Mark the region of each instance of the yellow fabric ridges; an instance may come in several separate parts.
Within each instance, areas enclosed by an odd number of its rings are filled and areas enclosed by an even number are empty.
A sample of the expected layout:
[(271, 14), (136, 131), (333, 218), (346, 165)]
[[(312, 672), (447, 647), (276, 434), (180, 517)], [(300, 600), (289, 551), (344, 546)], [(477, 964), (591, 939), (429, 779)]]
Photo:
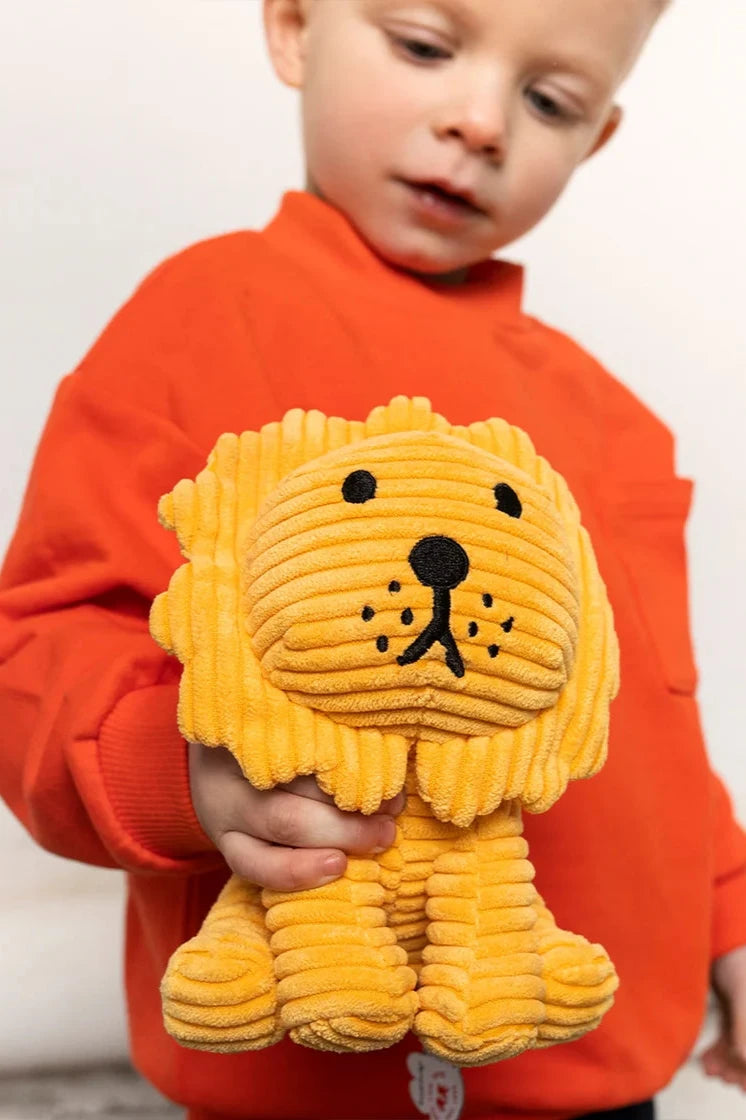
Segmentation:
[(162, 986), (166, 1027), (185, 1045), (225, 1051), (269, 1045), (287, 1031), (301, 1044), (332, 1050), (364, 1050), (390, 1045), (413, 1027), (429, 1051), (461, 1064), (479, 1064), (575, 1037), (596, 1025), (612, 1002), (617, 977), (603, 949), (557, 927), (536, 892), (521, 828), (521, 808), (542, 813), (561, 796), (569, 780), (596, 773), (605, 760), (610, 702), (618, 689), (618, 650), (611, 612), (587, 532), (566, 483), (535, 451), (528, 436), (500, 418), (455, 428), (423, 398), (398, 397), (359, 423), (296, 409), (258, 431), (221, 435), (197, 479), (180, 481), (158, 504), (162, 525), (176, 532), (185, 561), (151, 609), (151, 632), (184, 665), (177, 718), (185, 738), (230, 748), (248, 779), (260, 790), (311, 773), (342, 809), (373, 813), (407, 783), (408, 802), (394, 847), (377, 859), (351, 860), (344, 878), (319, 889), (282, 896), (231, 879), (198, 935), (174, 954)]
[(258, 889), (234, 877), (229, 881), (208, 915), (198, 936), (181, 946), (170, 962), (161, 986), (165, 1024), (169, 1032), (184, 1046), (223, 1052), (262, 1048), (279, 1040), (283, 1032), (279, 1024), (273, 958)]

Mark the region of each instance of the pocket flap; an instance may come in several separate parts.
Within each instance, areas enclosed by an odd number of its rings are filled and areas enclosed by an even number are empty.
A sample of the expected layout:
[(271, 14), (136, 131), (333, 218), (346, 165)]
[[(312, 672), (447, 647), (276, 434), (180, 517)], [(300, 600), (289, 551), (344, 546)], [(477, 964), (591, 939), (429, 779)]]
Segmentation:
[(636, 482), (603, 490), (605, 516), (628, 577), (635, 604), (657, 652), (667, 684), (672, 691), (689, 695), (695, 691), (698, 677), (691, 638), (685, 528), (692, 501), (693, 483), (690, 479), (673, 477), (662, 481)]

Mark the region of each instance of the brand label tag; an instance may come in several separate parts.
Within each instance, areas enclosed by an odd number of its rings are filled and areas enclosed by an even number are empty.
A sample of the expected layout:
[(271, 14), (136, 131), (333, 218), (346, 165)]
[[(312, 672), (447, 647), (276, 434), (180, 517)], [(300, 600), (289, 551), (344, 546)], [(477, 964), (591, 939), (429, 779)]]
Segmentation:
[(458, 1067), (431, 1055), (420, 1052), (415, 1052), (408, 1055), (407, 1064), (411, 1077), (409, 1088), (411, 1098), (418, 1110), (431, 1120), (458, 1120), (462, 1111), (464, 1100), (464, 1087), (461, 1071)]

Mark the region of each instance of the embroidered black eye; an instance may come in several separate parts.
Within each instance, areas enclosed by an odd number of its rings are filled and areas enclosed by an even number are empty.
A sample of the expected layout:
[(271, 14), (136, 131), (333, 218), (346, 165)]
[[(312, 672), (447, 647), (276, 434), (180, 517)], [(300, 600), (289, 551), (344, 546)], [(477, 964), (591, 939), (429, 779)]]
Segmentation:
[(511, 517), (516, 518), (520, 518), (522, 513), (522, 505), (515, 491), (506, 483), (499, 483), (494, 488), (497, 509)]
[(357, 470), (348, 475), (342, 486), (342, 493), (345, 501), (354, 504), (361, 504), (367, 502), (375, 496), (377, 483), (373, 475), (365, 470)]

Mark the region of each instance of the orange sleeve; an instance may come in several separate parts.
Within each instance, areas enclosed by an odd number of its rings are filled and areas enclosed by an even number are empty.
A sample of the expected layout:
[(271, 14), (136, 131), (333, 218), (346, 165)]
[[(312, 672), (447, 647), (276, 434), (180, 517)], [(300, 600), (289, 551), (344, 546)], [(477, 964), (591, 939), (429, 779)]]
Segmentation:
[(153, 595), (164, 589), (180, 558), (173, 535), (162, 530), (156, 516), (157, 499), (177, 481), (203, 467), (205, 456), (171, 419), (162, 403), (169, 395), (160, 365), (167, 360), (179, 366), (179, 357), (158, 339), (161, 323), (152, 285), (118, 313), (78, 370), (61, 383), (39, 446), (16, 531), (0, 575), (0, 794), (40, 845), (56, 853), (90, 863), (158, 873), (181, 873), (219, 865), (220, 858), (196, 819), (189, 794), (186, 748), (175, 726), (179, 667), (151, 639), (146, 622)]

